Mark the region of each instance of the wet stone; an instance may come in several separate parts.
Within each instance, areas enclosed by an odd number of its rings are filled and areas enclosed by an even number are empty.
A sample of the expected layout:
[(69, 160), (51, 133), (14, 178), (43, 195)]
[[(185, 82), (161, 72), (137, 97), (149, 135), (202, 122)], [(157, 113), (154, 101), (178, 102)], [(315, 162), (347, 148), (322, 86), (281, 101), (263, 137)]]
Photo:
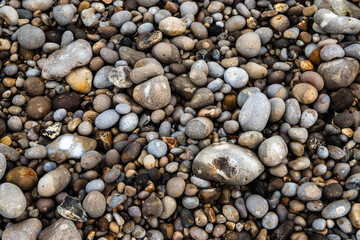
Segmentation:
[(80, 200), (76, 197), (66, 196), (63, 201), (57, 208), (58, 213), (63, 217), (67, 219), (69, 219), (76, 222), (84, 222), (87, 220), (87, 216), (85, 211), (82, 207)]

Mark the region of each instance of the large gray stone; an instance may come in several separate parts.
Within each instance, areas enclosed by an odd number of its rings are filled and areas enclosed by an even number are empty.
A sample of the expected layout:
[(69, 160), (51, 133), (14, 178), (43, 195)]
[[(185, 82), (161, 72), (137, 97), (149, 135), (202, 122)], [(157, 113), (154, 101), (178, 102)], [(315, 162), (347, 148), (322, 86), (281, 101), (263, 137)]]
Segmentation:
[[(349, 86), (355, 79), (359, 71), (359, 62), (353, 58), (345, 57), (345, 58), (334, 60), (320, 64), (317, 72), (323, 77), (325, 84), (326, 88), (331, 90)], [(359, 24), (360, 27), (360, 21)]]
[(350, 17), (337, 15), (329, 10), (325, 9), (320, 9), (315, 13), (314, 17), (314, 21), (321, 29), (327, 33), (334, 34), (357, 34), (360, 30), (360, 20)]
[(74, 68), (78, 67), (83, 66), (89, 63), (93, 55), (92, 50), (90, 43), (83, 39), (79, 39), (60, 49), (51, 54), (47, 59), (44, 64), (42, 71), (42, 77), (49, 80), (53, 80), (60, 79), (64, 77), (70, 73)]
[(192, 168), (195, 175), (201, 178), (235, 185), (245, 185), (251, 182), (256, 178), (264, 171), (264, 167), (259, 160), (254, 152), (239, 146), (224, 142), (215, 143), (205, 148), (197, 154), (193, 162)]

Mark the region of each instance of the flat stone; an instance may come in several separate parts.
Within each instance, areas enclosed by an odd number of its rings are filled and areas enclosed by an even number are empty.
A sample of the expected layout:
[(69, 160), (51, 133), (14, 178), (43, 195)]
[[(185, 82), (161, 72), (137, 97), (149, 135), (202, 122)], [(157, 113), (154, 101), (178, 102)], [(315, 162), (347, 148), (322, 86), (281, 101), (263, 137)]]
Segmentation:
[(201, 178), (235, 185), (245, 185), (251, 182), (264, 171), (264, 167), (257, 157), (255, 153), (245, 148), (235, 145), (223, 142), (219, 143), (215, 143), (205, 148), (196, 155), (192, 167), (194, 174)]

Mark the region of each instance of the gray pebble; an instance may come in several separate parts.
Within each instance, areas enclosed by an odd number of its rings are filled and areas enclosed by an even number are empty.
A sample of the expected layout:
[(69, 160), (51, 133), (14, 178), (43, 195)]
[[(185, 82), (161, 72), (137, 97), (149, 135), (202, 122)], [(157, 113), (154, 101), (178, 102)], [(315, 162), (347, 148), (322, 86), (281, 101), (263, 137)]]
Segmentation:
[(121, 118), (119, 124), (119, 129), (124, 132), (130, 132), (134, 130), (137, 127), (138, 123), (139, 120), (137, 115), (134, 113), (129, 113)]
[(322, 217), (324, 217), (326, 219), (334, 219), (342, 217), (346, 215), (350, 211), (351, 207), (351, 203), (347, 200), (343, 200), (345, 199), (341, 200), (340, 200), (332, 202), (325, 206), (323, 210), (322, 211)]
[(27, 205), (25, 196), (21, 189), (17, 186), (14, 184), (6, 182), (7, 183), (2, 183), (0, 186), (0, 213), (3, 217), (12, 219), (18, 217), (23, 214), (25, 210)]
[(342, 47), (337, 44), (328, 44), (322, 48), (320, 52), (320, 56), (323, 61), (329, 61), (336, 58), (341, 58), (345, 56), (345, 52)]
[(326, 220), (322, 218), (319, 218), (315, 220), (312, 224), (312, 226), (315, 230), (320, 231), (324, 230), (326, 226)]
[(0, 181), (4, 175), (6, 171), (7, 164), (5, 156), (1, 153), (0, 154)]
[(283, 186), (281, 190), (281, 192), (284, 196), (288, 197), (292, 197), (296, 196), (297, 192), (298, 186), (296, 183), (292, 182), (286, 182)]
[(166, 155), (168, 149), (166, 143), (160, 140), (153, 140), (148, 144), (147, 149), (148, 153), (152, 155), (156, 158), (161, 158), (161, 157)]
[(112, 66), (105, 66), (100, 69), (99, 69), (95, 75), (93, 80), (93, 84), (95, 88), (108, 88), (112, 86), (113, 84), (109, 81), (108, 77), (110, 73), (111, 70), (115, 68)]
[(106, 129), (110, 128), (116, 124), (119, 120), (120, 116), (119, 115), (114, 109), (110, 109), (103, 112), (99, 115), (96, 117), (95, 122), (94, 121), (96, 127), (100, 129)]
[(105, 186), (104, 181), (101, 179), (96, 179), (91, 181), (86, 185), (85, 189), (87, 193), (89, 193), (93, 191), (97, 191), (102, 192), (104, 190)]
[(268, 212), (269, 208), (267, 201), (261, 196), (256, 194), (252, 194), (254, 195), (250, 195), (246, 200), (246, 207), (249, 212), (255, 217), (257, 218), (261, 218)]
[(297, 190), (297, 195), (301, 200), (305, 201), (309, 201), (318, 200), (321, 198), (322, 194), (321, 190), (319, 188), (316, 184), (311, 182), (309, 182), (301, 184)]
[(264, 164), (271, 167), (279, 165), (286, 157), (288, 153), (288, 149), (286, 144), (282, 137), (278, 136), (274, 136), (267, 139), (261, 143), (258, 149), (258, 153), (259, 157)]
[(231, 67), (227, 69), (224, 74), (224, 78), (225, 82), (229, 83), (233, 88), (241, 88), (245, 86), (248, 82), (249, 78), (248, 74), (244, 69), (236, 67)]
[(53, 117), (54, 120), (57, 121), (61, 121), (65, 118), (67, 114), (67, 110), (63, 108), (59, 108), (61, 109), (58, 109), (54, 112)]
[(197, 117), (187, 122), (185, 130), (186, 135), (191, 138), (196, 140), (205, 138), (211, 134), (214, 128), (213, 122), (209, 119), (204, 117)]
[(29, 148), (25, 150), (25, 156), (26, 158), (31, 160), (34, 159), (41, 159), (46, 157), (47, 155), (47, 150), (45, 146), (41, 145), (36, 145), (36, 146)]
[(265, 127), (268, 121), (270, 114), (271, 110), (271, 106), (269, 100), (264, 94), (260, 93), (255, 93), (248, 98), (245, 103), (241, 109), (238, 120), (240, 124), (243, 131), (257, 131), (261, 132)]
[(262, 226), (266, 229), (271, 230), (277, 227), (279, 220), (279, 219), (276, 213), (272, 212), (269, 212), (263, 217), (262, 222)]
[(72, 5), (68, 4), (64, 4), (62, 5), (58, 5), (54, 7), (53, 12), (53, 16), (57, 23), (58, 24), (62, 26), (69, 24), (72, 20), (75, 13), (76, 8)]
[(132, 18), (132, 16), (130, 12), (125, 10), (117, 12), (111, 16), (111, 25), (115, 27), (119, 28), (126, 22), (130, 21)]

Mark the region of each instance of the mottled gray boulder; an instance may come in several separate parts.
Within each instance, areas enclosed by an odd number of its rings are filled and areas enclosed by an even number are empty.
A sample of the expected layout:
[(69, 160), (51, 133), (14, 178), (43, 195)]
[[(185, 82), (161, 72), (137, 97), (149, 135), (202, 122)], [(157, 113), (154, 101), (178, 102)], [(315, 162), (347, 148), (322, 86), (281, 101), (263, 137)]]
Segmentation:
[(215, 143), (205, 148), (196, 155), (192, 167), (194, 174), (201, 178), (235, 185), (245, 185), (251, 182), (256, 178), (264, 171), (264, 167), (259, 160), (254, 152), (239, 146), (224, 142)]
[(325, 8), (333, 12), (338, 15), (343, 16), (348, 16), (356, 18), (360, 18), (360, 8), (358, 7), (354, 4), (349, 1), (345, 0), (315, 0), (314, 3), (319, 9)]
[(314, 21), (321, 29), (327, 33), (334, 34), (357, 34), (360, 30), (360, 20), (350, 17), (337, 15), (329, 10), (325, 9), (320, 9), (315, 13), (314, 17)]
[(51, 225), (43, 230), (40, 234), (39, 236), (39, 240), (61, 240), (59, 239), (68, 240), (81, 240), (82, 238), (73, 221), (67, 219), (61, 218), (55, 222)]
[(271, 110), (271, 106), (269, 101), (267, 97), (262, 93), (255, 93), (248, 98), (245, 103), (241, 109), (239, 116), (239, 122), (241, 126), (244, 131), (257, 131), (261, 132), (265, 127), (268, 121), (270, 114)]
[(61, 79), (70, 73), (74, 68), (78, 67), (83, 66), (89, 63), (93, 55), (92, 50), (90, 43), (83, 39), (79, 39), (60, 49), (51, 54), (47, 59), (44, 64), (42, 71), (42, 77), (49, 80)]
[[(325, 84), (326, 88), (331, 90), (349, 86), (355, 79), (359, 70), (359, 62), (353, 58), (345, 57), (345, 58), (334, 60), (320, 64), (317, 72), (323, 77)], [(360, 20), (359, 25), (360, 27)]]
[(5, 240), (14, 240), (18, 239), (25, 240), (36, 240), (38, 237), (42, 228), (42, 224), (40, 220), (36, 218), (30, 218), (28, 219), (18, 223), (16, 223), (10, 226), (5, 229), (2, 235), (2, 239)]

